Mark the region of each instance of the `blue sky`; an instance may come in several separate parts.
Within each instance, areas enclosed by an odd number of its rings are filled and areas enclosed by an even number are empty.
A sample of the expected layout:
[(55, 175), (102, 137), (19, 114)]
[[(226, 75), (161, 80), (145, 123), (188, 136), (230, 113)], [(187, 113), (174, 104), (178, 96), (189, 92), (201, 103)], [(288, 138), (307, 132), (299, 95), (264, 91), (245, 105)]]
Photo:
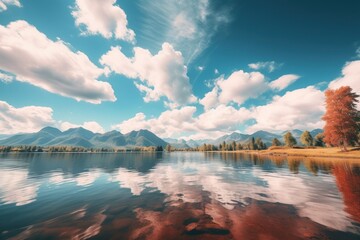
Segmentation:
[(95, 132), (102, 132), (115, 129), (123, 133), (144, 128), (148, 129), (162, 137), (187, 138), (214, 138), (234, 131), (250, 133), (260, 130), (279, 132), (295, 128), (312, 130), (324, 126), (321, 117), (324, 112), (324, 91), (328, 88), (335, 88), (345, 85), (351, 86), (355, 92), (360, 93), (360, 1), (327, 1), (245, 0), (239, 1), (201, 0), (197, 1), (185, 0), (180, 1), (164, 0), (149, 1), (111, 0), (1, 0), (0, 5), (0, 128), (2, 135), (37, 131), (48, 124), (65, 130), (71, 127), (82, 126)]

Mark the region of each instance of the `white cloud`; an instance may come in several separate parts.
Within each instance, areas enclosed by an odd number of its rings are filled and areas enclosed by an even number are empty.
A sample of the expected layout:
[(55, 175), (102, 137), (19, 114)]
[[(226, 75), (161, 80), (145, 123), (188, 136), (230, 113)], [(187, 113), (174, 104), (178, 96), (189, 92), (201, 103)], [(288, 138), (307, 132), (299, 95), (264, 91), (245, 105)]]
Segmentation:
[(234, 102), (238, 104), (242, 104), (245, 101), (250, 98), (255, 98), (267, 90), (268, 88), (264, 75), (258, 72), (252, 72), (248, 73), (241, 70), (234, 72), (226, 79), (221, 79), (217, 81), (217, 85), (218, 85), (221, 91), (219, 94), (219, 101), (225, 104), (230, 102)]
[(67, 130), (71, 128), (76, 128), (81, 127), (85, 129), (89, 130), (95, 133), (104, 133), (105, 131), (103, 127), (98, 123), (95, 121), (89, 121), (85, 122), (82, 124), (75, 124), (68, 122), (64, 121), (66, 122), (59, 122), (59, 126), (60, 130), (64, 131)]
[(125, 133), (134, 130), (147, 129), (162, 137), (182, 137), (187, 134), (189, 138), (197, 139), (202, 138), (217, 137), (238, 129), (239, 125), (251, 117), (251, 112), (245, 109), (246, 108), (236, 109), (231, 106), (220, 105), (216, 108), (203, 113), (196, 117), (194, 115), (196, 111), (196, 107), (192, 106), (188, 106), (178, 109), (168, 110), (160, 114), (159, 118), (153, 118), (147, 119), (144, 113), (137, 113), (134, 117), (124, 121), (111, 127), (114, 129), (119, 129), (120, 131)]
[(279, 64), (274, 61), (269, 61), (265, 62), (259, 62), (248, 64), (248, 67), (255, 70), (261, 70), (263, 69), (269, 71), (267, 72), (272, 72), (277, 69), (281, 67), (282, 65), (283, 64)]
[(214, 74), (217, 74), (215, 75), (219, 74), (219, 70), (217, 69), (215, 69), (214, 72)]
[(217, 106), (218, 104), (219, 106), (218, 93), (219, 90), (217, 86), (215, 86), (211, 91), (205, 94), (204, 98), (200, 99), (199, 102), (201, 104), (204, 106), (205, 110), (208, 110)]
[(154, 48), (158, 47), (159, 43), (165, 42), (169, 42), (177, 49), (181, 50), (187, 63), (191, 62), (195, 58), (208, 46), (212, 38), (218, 30), (220, 26), (223, 26), (230, 21), (229, 9), (219, 7), (213, 10), (209, 0), (200, 0), (196, 1), (190, 0), (184, 0), (180, 1), (174, 0), (158, 0), (156, 1), (145, 1), (139, 6), (142, 8), (145, 20), (141, 23), (141, 37)]
[(180, 109), (176, 109), (168, 110), (160, 114), (161, 115), (157, 118), (146, 119), (145, 113), (137, 113), (134, 117), (124, 121), (119, 124), (112, 126), (113, 129), (119, 129), (121, 132), (126, 133), (134, 130), (147, 129), (162, 137), (170, 137), (174, 136), (183, 132), (190, 131), (194, 130), (194, 125), (193, 115), (197, 109), (192, 106), (187, 106)]
[(288, 75), (284, 75), (273, 81), (269, 83), (269, 85), (271, 89), (280, 91), (286, 88), (293, 83), (298, 79), (300, 78), (300, 76), (292, 74), (286, 74)]
[(240, 124), (249, 119), (250, 119), (251, 115), (250, 111), (244, 108), (236, 109), (230, 106), (221, 105), (217, 107), (203, 113), (199, 115), (196, 121), (196, 125), (199, 130), (208, 131), (218, 131), (229, 132), (234, 131), (238, 129)]
[(198, 101), (204, 106), (205, 110), (207, 110), (222, 104), (236, 103), (240, 105), (250, 98), (256, 98), (265, 92), (269, 90), (282, 90), (291, 84), (299, 78), (299, 76), (292, 74), (284, 75), (277, 79), (271, 82), (267, 81), (264, 75), (259, 72), (245, 72), (241, 70), (233, 72), (227, 79), (222, 75), (218, 78), (214, 80), (214, 88), (209, 92), (201, 99)]
[(323, 127), (323, 122), (321, 118), (324, 113), (324, 102), (325, 98), (323, 92), (311, 86), (309, 87), (287, 92), (284, 96), (275, 96), (272, 101), (272, 102), (266, 105), (256, 107), (252, 110), (254, 119), (256, 120), (256, 124), (247, 129), (248, 132), (253, 132), (258, 130), (277, 131), (284, 131), (290, 129), (300, 129), (309, 130)]
[(149, 50), (138, 47), (134, 48), (134, 58), (127, 58), (121, 51), (121, 47), (112, 47), (111, 50), (101, 57), (100, 63), (108, 67), (116, 73), (121, 74), (129, 78), (137, 78), (141, 80), (136, 83), (136, 87), (145, 94), (144, 100), (147, 102), (152, 101), (157, 101), (162, 96), (167, 97), (171, 103), (175, 103), (175, 105), (182, 105), (196, 101), (196, 99), (192, 92), (191, 86), (187, 74), (187, 68), (184, 64), (183, 56), (180, 51), (175, 51), (171, 44), (167, 43), (164, 43), (161, 50), (155, 55), (152, 55)]
[(36, 28), (25, 21), (21, 21), (12, 22), (6, 27), (0, 25), (0, 70), (16, 75), (16, 80), (29, 83), (53, 93), (68, 97), (74, 98), (78, 101), (83, 101), (98, 104), (104, 101), (116, 101), (114, 91), (109, 83), (96, 80), (104, 71), (93, 64), (85, 54), (79, 51), (75, 52), (71, 51), (67, 45), (60, 40), (54, 41), (50, 40), (43, 33), (39, 32)]
[(13, 5), (19, 7), (21, 7), (21, 4), (19, 0), (0, 0), (0, 12), (3, 11), (7, 10), (8, 5)]
[(8, 83), (12, 81), (13, 81), (14, 78), (12, 78), (14, 77), (7, 74), (0, 72), (0, 81), (5, 82), (3, 83)]
[[(342, 76), (330, 82), (329, 87), (331, 89), (335, 89), (339, 88), (343, 86), (350, 86), (355, 93), (359, 94), (360, 92), (360, 60), (349, 62), (343, 67), (342, 72)], [(358, 104), (358, 108), (360, 111), (360, 104)]]
[(199, 70), (200, 72), (204, 70), (204, 66), (198, 66), (197, 68), (198, 72)]
[(133, 30), (129, 29), (127, 25), (128, 24), (127, 17), (124, 11), (117, 4), (115, 6), (116, 0), (76, 0), (76, 4), (72, 14), (75, 19), (75, 22), (78, 27), (85, 27), (84, 33), (92, 35), (99, 34), (108, 39), (112, 37), (132, 42), (135, 38), (135, 34)]
[(31, 106), (16, 108), (3, 101), (0, 101), (0, 132), (3, 134), (29, 133), (35, 132), (41, 129), (46, 126), (53, 125), (54, 121), (52, 117), (53, 110), (49, 107)]

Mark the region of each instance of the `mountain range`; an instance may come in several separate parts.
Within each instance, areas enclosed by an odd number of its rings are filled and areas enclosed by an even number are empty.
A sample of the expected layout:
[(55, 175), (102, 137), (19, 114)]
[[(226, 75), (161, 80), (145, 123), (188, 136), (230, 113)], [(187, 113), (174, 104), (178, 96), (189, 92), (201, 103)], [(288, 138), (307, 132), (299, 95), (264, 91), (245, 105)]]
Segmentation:
[(0, 140), (0, 145), (29, 145), (52, 146), (79, 146), (87, 148), (96, 147), (96, 148), (103, 147), (113, 147), (136, 146), (161, 146), (165, 147), (167, 143), (148, 130), (133, 131), (127, 134), (123, 134), (114, 130), (103, 134), (95, 133), (80, 127), (78, 128), (73, 128), (62, 132), (58, 129), (53, 127), (46, 127), (35, 133), (21, 134), (15, 135), (6, 139)]
[[(87, 148), (113, 147), (111, 148), (122, 147), (147, 146), (162, 146), (164, 147), (169, 144), (176, 148), (187, 148), (200, 146), (205, 143), (217, 145), (224, 142), (234, 142), (247, 143), (252, 137), (257, 138), (261, 138), (263, 142), (270, 146), (273, 138), (278, 138), (281, 142), (283, 139), (283, 135), (290, 131), (300, 145), (300, 137), (303, 131), (297, 129), (286, 131), (280, 134), (276, 134), (265, 131), (258, 131), (252, 134), (245, 134), (234, 132), (215, 139), (190, 140), (166, 138), (162, 139), (151, 132), (147, 130), (132, 131), (126, 134), (123, 134), (115, 130), (101, 134), (92, 132), (83, 128), (73, 128), (63, 131), (53, 127), (46, 127), (35, 133), (19, 134), (0, 140), (0, 145), (10, 145), (14, 146), (21, 145), (58, 146), (79, 146)], [(313, 137), (324, 130), (316, 129), (310, 132)]]

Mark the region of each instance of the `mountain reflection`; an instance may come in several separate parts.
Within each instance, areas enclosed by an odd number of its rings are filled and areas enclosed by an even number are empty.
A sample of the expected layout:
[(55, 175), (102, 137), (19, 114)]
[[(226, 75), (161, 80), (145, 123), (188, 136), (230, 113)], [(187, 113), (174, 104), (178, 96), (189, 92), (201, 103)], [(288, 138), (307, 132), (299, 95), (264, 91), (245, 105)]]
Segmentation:
[(2, 155), (0, 165), (0, 220), (11, 219), (0, 226), (0, 238), (34, 239), (45, 238), (109, 239), (192, 239), (196, 236), (202, 239), (299, 239), (310, 238), (321, 239), (325, 237), (329, 239), (353, 238), (360, 234), (360, 211), (359, 206), (360, 166), (328, 161), (317, 161), (313, 159), (286, 158), (279, 156), (266, 157), (254, 155), (205, 153), (117, 154), (58, 154), (16, 154)]

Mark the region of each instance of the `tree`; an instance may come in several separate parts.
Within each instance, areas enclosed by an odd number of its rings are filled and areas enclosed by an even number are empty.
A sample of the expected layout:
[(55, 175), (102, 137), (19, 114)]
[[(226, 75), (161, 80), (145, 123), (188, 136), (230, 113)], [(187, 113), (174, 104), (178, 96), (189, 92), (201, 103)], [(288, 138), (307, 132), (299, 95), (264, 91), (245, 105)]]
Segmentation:
[(324, 137), (323, 133), (320, 133), (316, 135), (314, 139), (314, 146), (318, 146), (323, 147), (324, 145), (323, 139)]
[(242, 150), (243, 148), (244, 147), (240, 144), (242, 143), (238, 143), (236, 147), (236, 150)]
[(300, 139), (301, 143), (306, 146), (312, 146), (313, 144), (313, 138), (310, 133), (309, 131), (304, 131), (301, 136)]
[(284, 141), (286, 146), (291, 147), (292, 147), (297, 144), (297, 142), (295, 138), (294, 138), (290, 132), (288, 132), (282, 137), (284, 137)]
[(275, 137), (272, 141), (272, 146), (281, 146), (281, 142), (276, 138)]
[(232, 143), (232, 150), (235, 151), (236, 149), (236, 142), (234, 140)]
[(357, 141), (357, 134), (359, 130), (356, 120), (357, 116), (356, 103), (358, 103), (358, 99), (356, 99), (360, 96), (353, 92), (349, 86), (343, 86), (338, 89), (334, 90), (330, 89), (325, 92), (326, 100), (326, 111), (322, 119), (325, 121), (324, 134), (324, 142), (332, 146), (337, 146), (341, 148), (345, 151), (347, 151), (347, 146), (352, 144)]
[(266, 146), (263, 142), (261, 138), (257, 138), (255, 141), (256, 148), (260, 150), (265, 149), (266, 149)]
[(169, 143), (166, 147), (166, 151), (169, 152), (171, 152), (172, 148), (172, 147)]
[(252, 137), (249, 143), (249, 149), (252, 150), (256, 150), (257, 149), (256, 146), (254, 137)]

